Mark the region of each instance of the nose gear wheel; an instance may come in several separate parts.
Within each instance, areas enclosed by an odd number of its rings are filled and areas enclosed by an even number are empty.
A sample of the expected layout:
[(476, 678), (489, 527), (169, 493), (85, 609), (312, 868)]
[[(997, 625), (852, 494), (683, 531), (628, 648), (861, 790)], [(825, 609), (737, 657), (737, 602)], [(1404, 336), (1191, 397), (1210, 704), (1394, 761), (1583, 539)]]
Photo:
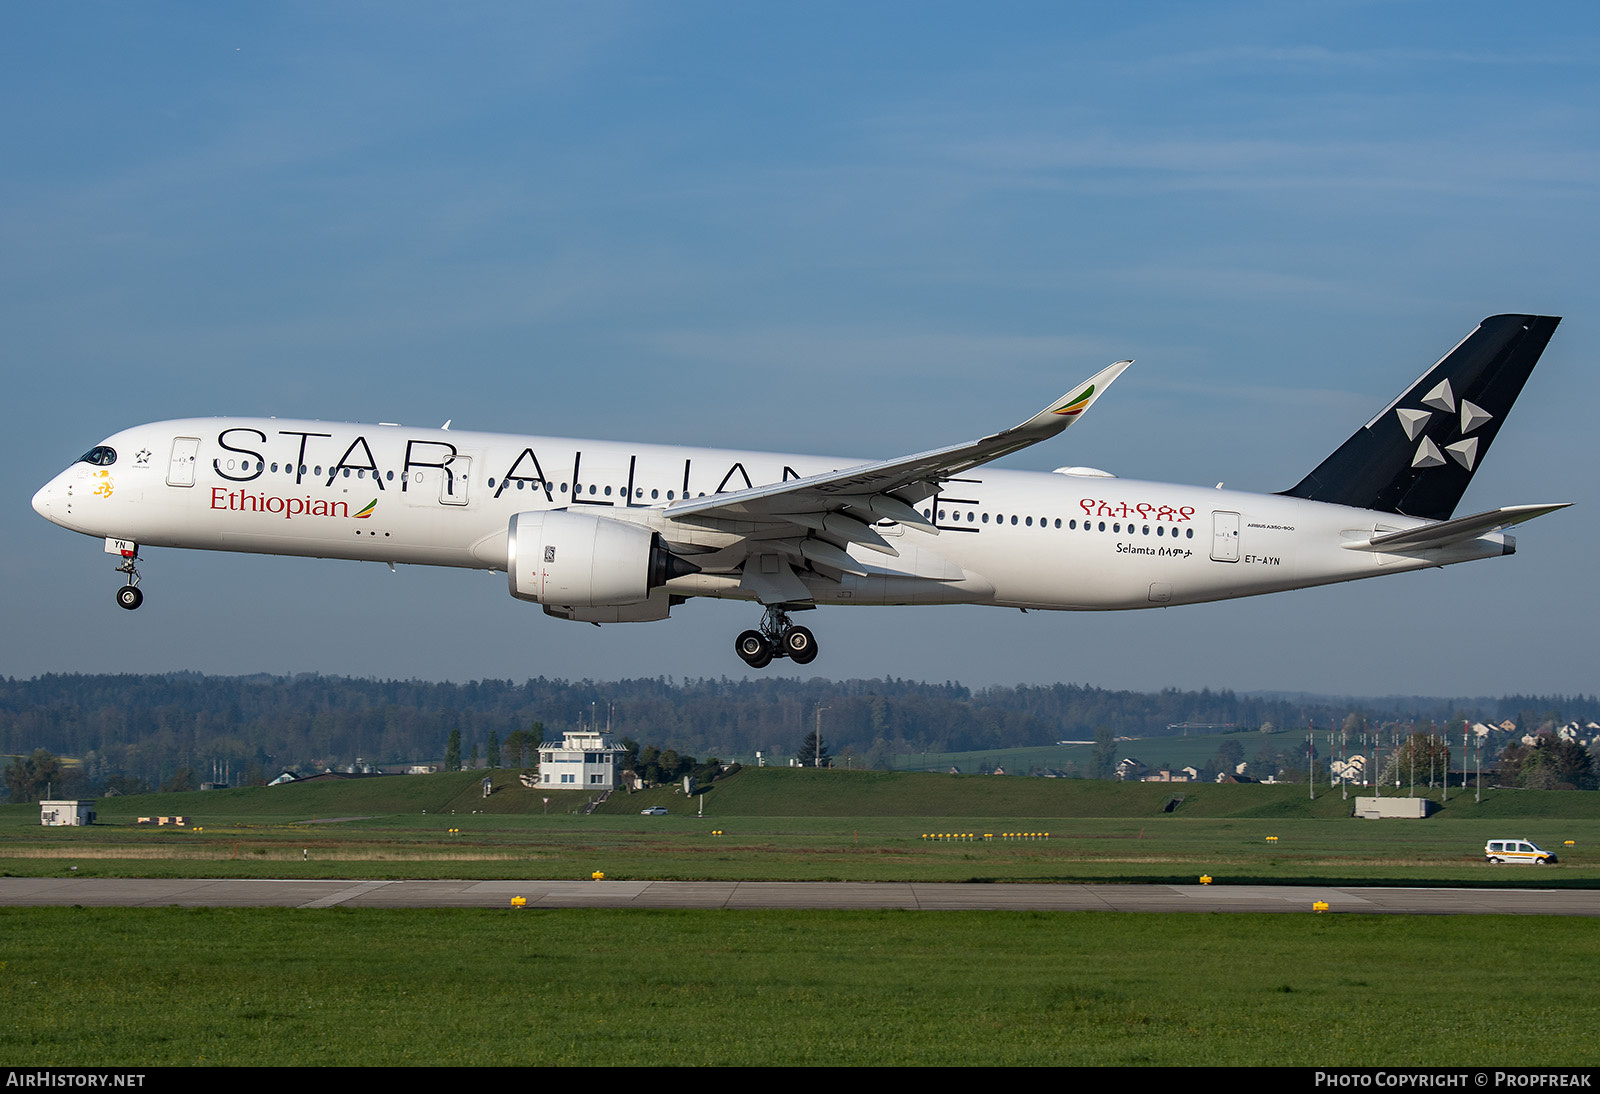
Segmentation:
[(143, 593), (138, 587), (140, 578), (136, 565), (138, 558), (137, 547), (133, 552), (125, 555), (122, 562), (116, 567), (116, 571), (127, 576), (126, 583), (116, 591), (116, 604), (127, 610), (136, 610), (143, 602)]

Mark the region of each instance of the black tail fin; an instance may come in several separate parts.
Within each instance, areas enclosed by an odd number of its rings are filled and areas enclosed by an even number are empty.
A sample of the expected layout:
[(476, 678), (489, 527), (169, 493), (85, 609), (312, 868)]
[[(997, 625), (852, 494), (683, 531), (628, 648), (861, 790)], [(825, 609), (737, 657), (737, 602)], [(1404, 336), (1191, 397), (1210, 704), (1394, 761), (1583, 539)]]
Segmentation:
[(1488, 318), (1381, 413), (1349, 439), (1286, 495), (1319, 501), (1437, 520), (1449, 519), (1560, 320), (1557, 316), (1499, 315)]

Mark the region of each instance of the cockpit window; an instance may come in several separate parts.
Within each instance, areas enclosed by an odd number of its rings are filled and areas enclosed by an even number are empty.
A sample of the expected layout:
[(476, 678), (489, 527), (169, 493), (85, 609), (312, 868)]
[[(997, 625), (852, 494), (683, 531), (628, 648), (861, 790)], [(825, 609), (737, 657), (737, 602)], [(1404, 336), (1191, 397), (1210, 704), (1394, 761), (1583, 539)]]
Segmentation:
[(100, 466), (110, 466), (116, 462), (117, 456), (115, 449), (104, 445), (93, 448), (82, 456), (78, 462), (82, 462)]

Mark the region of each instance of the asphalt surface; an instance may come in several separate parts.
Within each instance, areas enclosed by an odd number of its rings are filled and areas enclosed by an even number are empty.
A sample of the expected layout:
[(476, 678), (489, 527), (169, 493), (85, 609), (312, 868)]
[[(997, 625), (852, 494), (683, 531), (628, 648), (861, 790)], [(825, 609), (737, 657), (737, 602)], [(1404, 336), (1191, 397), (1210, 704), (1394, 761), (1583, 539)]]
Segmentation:
[(1332, 913), (1435, 915), (1490, 914), (1600, 916), (1600, 890), (1469, 889), (1226, 885), (1113, 885), (902, 883), (435, 880), (382, 881), (271, 879), (0, 878), (0, 906), (164, 907), (452, 907), (509, 908), (516, 897), (537, 908), (846, 909), (973, 910), (979, 909), (1158, 912), (1312, 912), (1314, 902), (1325, 902)]

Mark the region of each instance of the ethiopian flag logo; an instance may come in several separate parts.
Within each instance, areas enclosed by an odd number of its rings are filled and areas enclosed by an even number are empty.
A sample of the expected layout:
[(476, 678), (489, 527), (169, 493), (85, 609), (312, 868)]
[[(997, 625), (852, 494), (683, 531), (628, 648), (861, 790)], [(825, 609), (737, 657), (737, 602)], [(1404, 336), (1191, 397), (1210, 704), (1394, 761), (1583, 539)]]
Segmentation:
[(366, 519), (370, 517), (376, 506), (378, 499), (375, 498), (359, 511), (355, 514), (353, 519)]
[(1065, 416), (1076, 416), (1084, 410), (1092, 399), (1095, 393), (1096, 387), (1092, 384), (1077, 395), (1068, 400), (1060, 407), (1052, 411), (1052, 413)]

